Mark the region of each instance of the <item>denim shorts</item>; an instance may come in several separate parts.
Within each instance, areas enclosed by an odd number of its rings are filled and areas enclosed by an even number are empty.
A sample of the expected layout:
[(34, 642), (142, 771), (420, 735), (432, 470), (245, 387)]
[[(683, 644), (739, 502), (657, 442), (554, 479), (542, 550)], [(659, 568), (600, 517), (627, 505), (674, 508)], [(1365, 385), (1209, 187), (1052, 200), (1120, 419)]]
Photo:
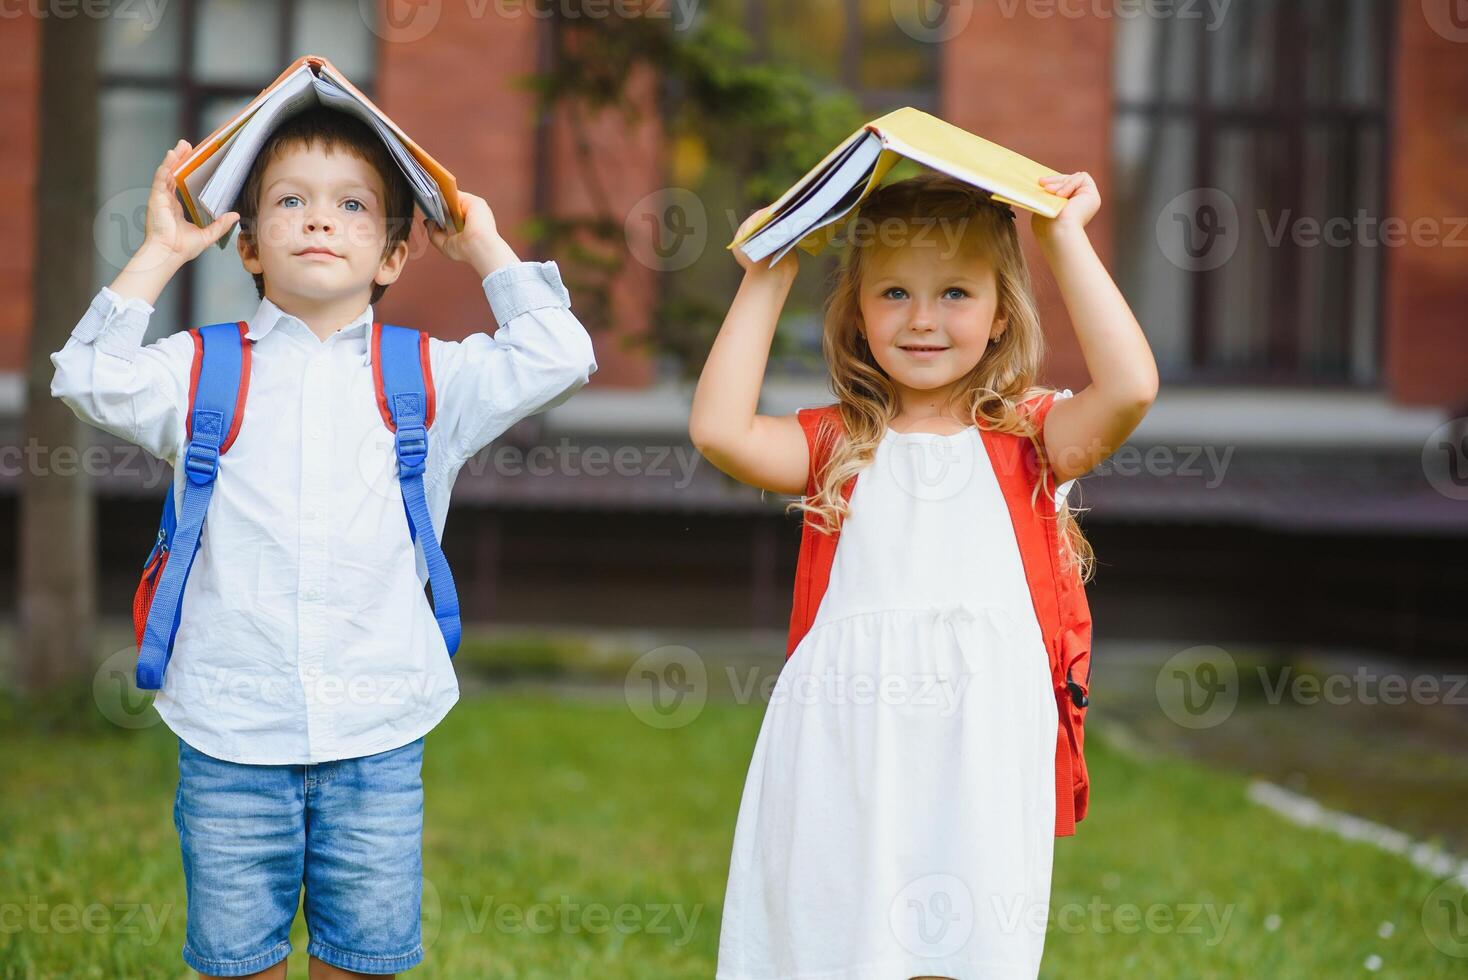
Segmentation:
[(179, 740), (179, 780), (173, 815), (180, 839), (187, 897), (186, 937), (182, 957), (192, 969), (216, 976), (241, 976), (261, 971), (285, 958), (292, 948), (288, 937), (304, 885), (304, 912), (310, 939), (308, 954), (343, 970), (388, 975), (421, 963), (422, 833), (423, 799), (421, 777), (423, 737), (401, 747), (364, 757), (306, 765), (247, 765), (216, 759)]

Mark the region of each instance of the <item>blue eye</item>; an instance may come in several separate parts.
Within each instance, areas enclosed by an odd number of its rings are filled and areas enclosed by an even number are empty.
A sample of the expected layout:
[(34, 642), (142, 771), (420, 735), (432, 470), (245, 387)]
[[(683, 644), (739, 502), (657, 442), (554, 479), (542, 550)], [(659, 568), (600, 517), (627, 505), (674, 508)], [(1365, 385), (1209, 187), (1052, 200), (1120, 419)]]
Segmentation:
[(967, 291), (959, 287), (951, 287), (945, 291), (945, 295), (949, 293), (957, 293), (959, 298), (966, 298), (968, 295)]
[(905, 298), (906, 292), (902, 287), (890, 287), (882, 293), (882, 296), (888, 298), (903, 298), (891, 296), (894, 293), (901, 293)]
[(289, 194), (281, 198), (279, 202), (282, 206), (288, 206), (286, 202), (293, 200), (300, 201), (299, 195)]
[(355, 208), (349, 208), (349, 210), (358, 211), (365, 210), (365, 204), (357, 199), (347, 199), (344, 203), (344, 205), (355, 205)]

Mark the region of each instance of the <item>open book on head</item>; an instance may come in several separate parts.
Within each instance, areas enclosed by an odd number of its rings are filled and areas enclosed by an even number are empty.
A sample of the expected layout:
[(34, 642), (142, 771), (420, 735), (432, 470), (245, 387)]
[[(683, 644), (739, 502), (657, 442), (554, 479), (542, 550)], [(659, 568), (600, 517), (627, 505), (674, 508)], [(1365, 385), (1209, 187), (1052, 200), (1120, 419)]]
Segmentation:
[[(308, 54), (297, 59), (253, 100), (196, 147), (173, 172), (179, 195), (191, 220), (202, 228), (232, 208), (264, 143), (277, 126), (291, 116), (318, 105), (343, 111), (367, 123), (379, 136), (411, 186), (414, 199), (427, 217), (446, 229), (462, 230), (463, 221), (455, 178), (396, 125), (325, 58)], [(223, 249), (231, 235), (220, 237), (218, 244)]]
[(906, 158), (988, 191), (994, 199), (1054, 218), (1067, 201), (1040, 186), (1039, 177), (1057, 172), (918, 109), (904, 107), (868, 123), (837, 146), (768, 208), (764, 217), (726, 247), (739, 247), (755, 263), (768, 259), (771, 267), (797, 245), (813, 256), (819, 253), (900, 158)]

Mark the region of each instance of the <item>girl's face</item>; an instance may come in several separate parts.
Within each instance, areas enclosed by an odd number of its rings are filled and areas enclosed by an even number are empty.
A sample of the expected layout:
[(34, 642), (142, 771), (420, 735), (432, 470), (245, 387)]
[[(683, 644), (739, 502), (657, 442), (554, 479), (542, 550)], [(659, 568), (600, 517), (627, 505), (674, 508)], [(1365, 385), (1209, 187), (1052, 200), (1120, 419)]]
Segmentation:
[(895, 247), (871, 245), (859, 290), (860, 324), (877, 364), (895, 385), (904, 411), (915, 396), (945, 395), (981, 361), (991, 338), (997, 338), (1005, 328), (1004, 320), (996, 315), (998, 308), (997, 280), (992, 265), (967, 241), (960, 248), (943, 241), (928, 243), (916, 241)]

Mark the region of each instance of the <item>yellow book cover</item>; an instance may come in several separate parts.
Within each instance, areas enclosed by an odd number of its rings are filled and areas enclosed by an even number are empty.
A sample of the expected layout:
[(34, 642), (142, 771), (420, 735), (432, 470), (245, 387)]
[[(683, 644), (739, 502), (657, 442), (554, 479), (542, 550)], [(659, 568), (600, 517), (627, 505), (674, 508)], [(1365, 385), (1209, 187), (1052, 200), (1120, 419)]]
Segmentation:
[(1038, 178), (1058, 172), (914, 107), (903, 107), (866, 124), (831, 151), (766, 210), (761, 219), (725, 247), (731, 249), (753, 240), (765, 229), (785, 221), (787, 228), (747, 253), (758, 260), (773, 254), (781, 256), (796, 244), (811, 255), (819, 255), (859, 205), (876, 188), (899, 159), (906, 158), (991, 192), (994, 199), (1050, 217), (1056, 217), (1067, 200), (1043, 189)]

